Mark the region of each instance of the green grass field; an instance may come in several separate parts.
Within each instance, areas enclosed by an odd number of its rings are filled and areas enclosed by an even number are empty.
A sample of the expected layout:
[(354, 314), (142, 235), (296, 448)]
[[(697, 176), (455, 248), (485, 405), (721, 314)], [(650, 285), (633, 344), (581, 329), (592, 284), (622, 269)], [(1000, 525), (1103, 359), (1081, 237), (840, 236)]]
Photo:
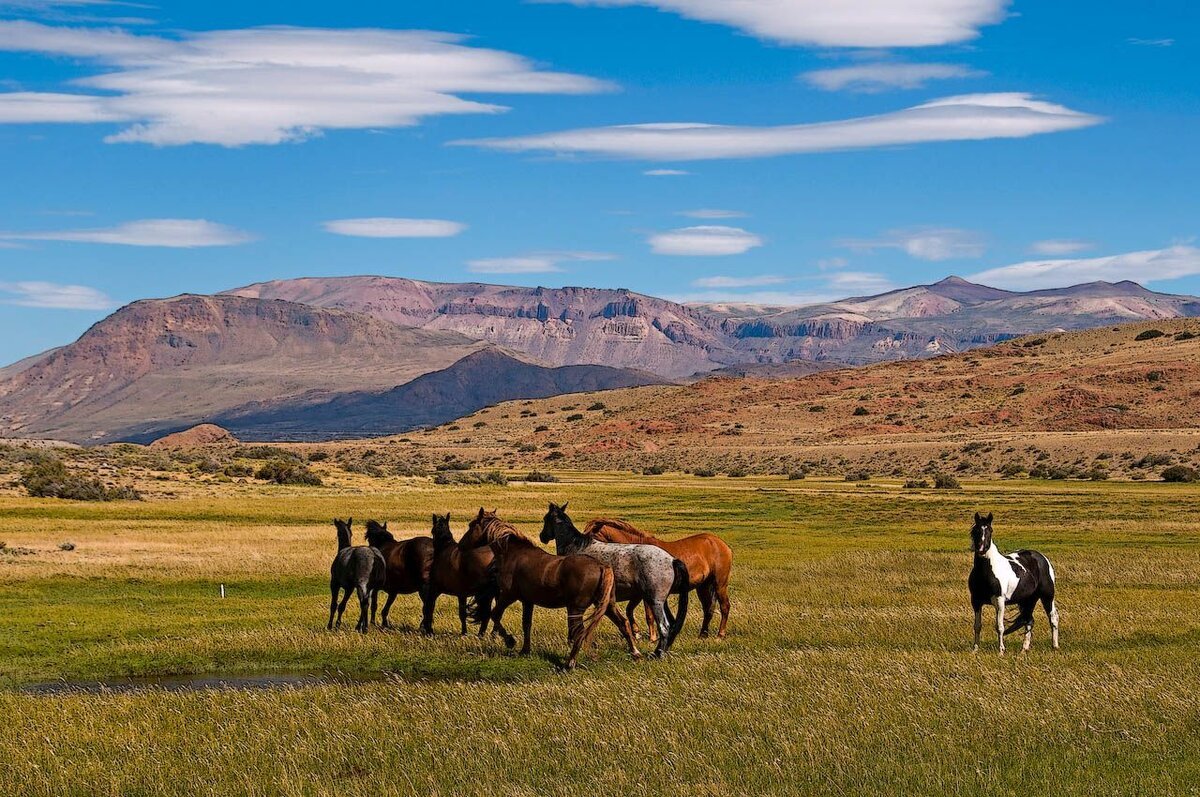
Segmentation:
[[(264, 487), (228, 497), (90, 505), (8, 497), (0, 502), (0, 684), (0, 794), (204, 795), (415, 794), (429, 795), (764, 794), (1164, 795), (1200, 793), (1200, 492), (1196, 485), (1017, 481), (967, 484), (962, 491), (911, 491), (886, 483), (566, 474), (562, 484), (450, 488), (396, 480), (378, 492)], [(697, 639), (699, 602), (670, 658), (632, 664), (610, 625), (601, 625), (599, 656), (571, 675), (553, 666), (566, 649), (562, 613), (538, 610), (534, 627), (534, 657), (515, 658), (493, 640), (459, 639), (451, 601), (443, 599), (433, 640), (416, 635), (417, 598), (400, 597), (392, 614), (403, 630), (387, 633), (324, 632), (333, 516), (388, 519), (392, 528), (426, 533), (431, 512), (451, 510), (456, 533), (482, 503), (535, 534), (547, 501), (568, 499), (575, 519), (618, 514), (667, 537), (710, 530), (735, 548), (731, 637), (723, 642)], [(993, 646), (973, 656), (967, 588), (969, 519), (975, 509), (995, 511), (997, 543), (1004, 549), (1036, 546), (1053, 560), (1058, 574), (1064, 650), (1051, 653), (1044, 617), (1039, 616), (1032, 653), (999, 658)], [(262, 690), (38, 695), (20, 691), (29, 684), (156, 675), (335, 673), (395, 673), (387, 680)]]

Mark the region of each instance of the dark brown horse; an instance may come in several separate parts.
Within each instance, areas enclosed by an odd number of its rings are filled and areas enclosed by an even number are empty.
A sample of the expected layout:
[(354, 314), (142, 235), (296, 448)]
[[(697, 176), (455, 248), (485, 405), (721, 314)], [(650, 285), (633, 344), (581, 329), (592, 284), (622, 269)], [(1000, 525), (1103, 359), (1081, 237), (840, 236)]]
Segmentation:
[[(712, 534), (703, 533), (671, 541), (661, 540), (625, 521), (613, 519), (597, 519), (589, 522), (583, 530), (583, 534), (604, 542), (632, 544), (637, 543), (653, 545), (663, 549), (684, 563), (688, 572), (690, 589), (696, 590), (703, 609), (703, 621), (699, 636), (707, 638), (713, 614), (714, 601), (719, 603), (721, 618), (717, 638), (726, 637), (730, 605), (728, 589), (733, 560), (732, 551), (724, 541)], [(651, 639), (655, 640), (655, 623), (647, 604), (646, 619)], [(627, 605), (627, 616), (634, 626), (634, 612), (639, 602), (636, 598)]]
[[(479, 534), (464, 535), (463, 541), (455, 541), (450, 526), (450, 514), (433, 516), (432, 537), (431, 541), (433, 556), (428, 580), (422, 592), (423, 612), (421, 631), (426, 634), (433, 634), (433, 617), (437, 598), (444, 593), (458, 598), (459, 617), (462, 635), (467, 635), (467, 601), (477, 593), (487, 577), (487, 570), (495, 555)], [(486, 626), (486, 621), (480, 625), (479, 635), (483, 636)]]
[[(613, 602), (615, 591), (615, 578), (612, 569), (585, 555), (556, 556), (545, 551), (493, 513), (482, 512), (471, 523), (471, 532), (484, 534), (495, 555), (487, 580), (477, 595), (474, 610), (476, 618), (485, 623), (489, 617), (509, 648), (515, 646), (515, 639), (503, 628), (501, 621), (505, 610), (514, 602), (521, 601), (523, 642), (520, 654), (530, 654), (530, 636), (534, 607), (566, 608), (568, 619), (568, 639), (571, 649), (564, 666), (567, 670), (575, 668), (579, 651), (591, 639), (604, 616), (608, 616), (620, 627), (634, 658), (640, 658), (628, 625)], [(584, 613), (590, 605), (595, 608), (586, 618)]]
[[(372, 519), (367, 523), (366, 537), (368, 544), (383, 555), (386, 565), (386, 576), (382, 589), (388, 596), (381, 614), (381, 627), (390, 629), (389, 612), (397, 595), (419, 593), (428, 582), (433, 559), (433, 541), (427, 537), (418, 537), (399, 541), (388, 531), (387, 523), (380, 524)], [(374, 621), (375, 608), (373, 599), (371, 616)]]

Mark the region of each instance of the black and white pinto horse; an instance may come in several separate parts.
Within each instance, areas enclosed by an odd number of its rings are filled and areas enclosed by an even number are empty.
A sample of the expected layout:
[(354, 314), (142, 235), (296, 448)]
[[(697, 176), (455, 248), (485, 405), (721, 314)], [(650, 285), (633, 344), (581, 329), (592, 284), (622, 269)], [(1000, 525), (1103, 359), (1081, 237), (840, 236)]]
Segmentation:
[[(1053, 566), (1043, 554), (1030, 550), (1020, 550), (1006, 556), (1000, 553), (993, 541), (992, 513), (985, 517), (977, 513), (971, 534), (974, 562), (968, 581), (975, 618), (974, 650), (978, 652), (982, 627), (983, 606), (990, 603), (995, 607), (997, 635), (1000, 655), (1005, 653), (1005, 635), (1024, 628), (1023, 652), (1030, 650), (1036, 605), (1040, 600), (1049, 620), (1053, 649), (1059, 649), (1059, 619), (1055, 601), (1055, 578)], [(1019, 608), (1019, 613), (1011, 625), (1005, 630), (1005, 607), (1015, 603)]]

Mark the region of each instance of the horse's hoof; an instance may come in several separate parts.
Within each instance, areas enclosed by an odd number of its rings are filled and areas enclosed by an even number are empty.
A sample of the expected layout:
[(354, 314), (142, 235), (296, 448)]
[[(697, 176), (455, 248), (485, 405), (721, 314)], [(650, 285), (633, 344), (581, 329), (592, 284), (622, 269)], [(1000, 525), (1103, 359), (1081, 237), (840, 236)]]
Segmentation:
[(516, 639), (504, 639), (504, 643), (507, 649), (511, 650), (516, 647)]
[(699, 638), (705, 639), (709, 637), (710, 633), (706, 630), (702, 630), (699, 634)]

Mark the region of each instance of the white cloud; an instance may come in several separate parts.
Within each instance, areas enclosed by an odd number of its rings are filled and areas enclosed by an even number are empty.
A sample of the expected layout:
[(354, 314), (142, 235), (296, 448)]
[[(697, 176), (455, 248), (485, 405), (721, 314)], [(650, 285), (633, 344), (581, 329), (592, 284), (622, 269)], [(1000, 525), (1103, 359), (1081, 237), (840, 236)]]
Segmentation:
[(856, 251), (869, 252), (879, 249), (898, 249), (915, 258), (932, 261), (982, 257), (987, 247), (981, 235), (972, 231), (950, 228), (922, 228), (922, 229), (890, 231), (880, 238), (871, 240), (851, 239), (840, 241), (839, 245)]
[(467, 46), (463, 37), (447, 33), (374, 29), (343, 30), (279, 27), (184, 33), (180, 39), (134, 34), (118, 29), (55, 27), (27, 21), (0, 21), (0, 51), (29, 52), (91, 60), (111, 70), (72, 82), (79, 92), (0, 92), (0, 123), (122, 122), (127, 126), (104, 140), (171, 145), (202, 143), (234, 146), (304, 140), (328, 129), (390, 128), (418, 124), (423, 118), (440, 114), (497, 113), (506, 107), (462, 98), (463, 94), (578, 94), (607, 90), (610, 85), (587, 77), (540, 70), (526, 59), (506, 52)]
[(812, 292), (763, 291), (737, 292), (714, 290), (677, 295), (669, 298), (673, 301), (688, 304), (735, 305), (748, 305), (758, 307), (782, 307), (793, 308), (827, 303), (841, 297), (831, 294)]
[(116, 305), (107, 295), (93, 288), (76, 285), (67, 285), (38, 281), (21, 281), (19, 282), (0, 282), (0, 294), (6, 294), (8, 298), (0, 298), (0, 303), (35, 308), (85, 310), (108, 310)]
[(1039, 241), (1031, 245), (1030, 249), (1034, 254), (1054, 256), (1073, 254), (1095, 248), (1095, 244), (1089, 241), (1070, 239), (1052, 239)]
[(724, 256), (741, 254), (751, 249), (762, 245), (763, 241), (760, 237), (741, 228), (715, 225), (706, 225), (683, 228), (657, 233), (650, 236), (649, 241), (652, 251), (657, 254), (681, 256)]
[(1163, 249), (1133, 252), (1098, 258), (1030, 261), (984, 271), (970, 277), (973, 281), (1001, 288), (1028, 290), (1061, 287), (1096, 281), (1117, 282), (1127, 280), (1147, 282), (1180, 278), (1200, 274), (1200, 249), (1187, 245), (1178, 245)]
[(827, 285), (832, 289), (860, 294), (876, 294), (891, 291), (897, 287), (886, 275), (872, 272), (840, 271), (830, 275), (826, 279)]
[(839, 47), (902, 47), (940, 45), (970, 40), (979, 35), (979, 27), (1003, 21), (1009, 0), (559, 0), (577, 5), (614, 6), (649, 6), (697, 20), (728, 25), (758, 37), (787, 44), (810, 44)]
[(861, 93), (875, 93), (892, 89), (917, 89), (934, 80), (957, 79), (980, 76), (987, 74), (961, 65), (938, 63), (919, 63), (883, 62), (809, 71), (799, 76), (812, 86), (828, 91), (846, 90)]
[(151, 247), (189, 248), (243, 244), (255, 240), (251, 234), (234, 228), (200, 219), (147, 219), (128, 222), (114, 227), (35, 232), (0, 232), (0, 239), (12, 240), (55, 241), (110, 244)]
[(379, 217), (334, 220), (324, 222), (322, 226), (328, 231), (339, 235), (374, 238), (435, 238), (456, 236), (466, 229), (466, 224), (446, 220)]
[(647, 176), (684, 176), (692, 174), (687, 170), (670, 169), (654, 169), (644, 171), (643, 174)]
[(764, 127), (679, 123), (639, 124), (574, 130), (517, 137), (459, 141), (454, 143), (516, 152), (540, 151), (647, 160), (690, 160), (761, 157), (937, 142), (1022, 137), (1081, 128), (1101, 123), (1101, 118), (1017, 93), (995, 93), (949, 97), (887, 114), (830, 122)]
[(1175, 43), (1175, 39), (1171, 38), (1158, 38), (1154, 39), (1130, 38), (1128, 42), (1135, 45), (1143, 46), (1166, 47), (1172, 47)]
[(677, 215), (700, 219), (718, 219), (741, 218), (745, 217), (749, 214), (740, 211), (732, 210), (704, 208), (684, 211), (680, 211)]
[(693, 287), (706, 288), (737, 288), (754, 287), (783, 284), (789, 282), (789, 278), (771, 275), (763, 275), (759, 276), (742, 277), (724, 276), (716, 276), (696, 279), (692, 283)]
[(561, 264), (565, 262), (601, 261), (615, 260), (616, 256), (608, 253), (581, 251), (550, 251), (510, 257), (484, 258), (467, 261), (468, 270), (473, 273), (490, 274), (522, 274), (563, 272)]

